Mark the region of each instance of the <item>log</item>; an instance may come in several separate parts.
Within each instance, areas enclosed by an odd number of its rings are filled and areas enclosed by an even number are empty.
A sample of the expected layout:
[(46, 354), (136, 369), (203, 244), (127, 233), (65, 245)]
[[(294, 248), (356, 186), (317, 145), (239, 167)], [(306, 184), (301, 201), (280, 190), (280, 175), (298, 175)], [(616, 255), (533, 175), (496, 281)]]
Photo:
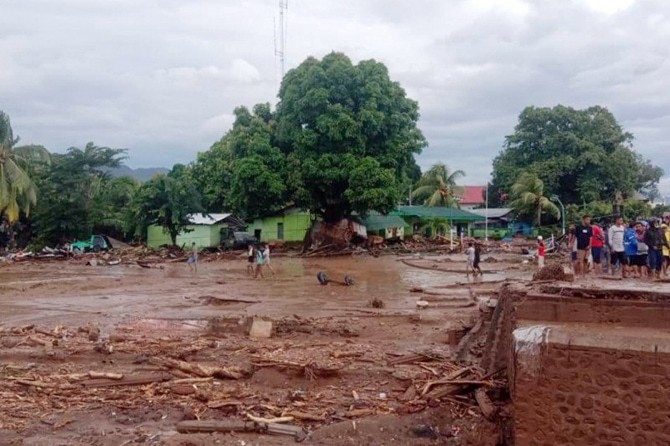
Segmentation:
[(483, 415), (489, 420), (493, 420), (496, 416), (498, 412), (498, 408), (494, 405), (486, 393), (485, 389), (482, 387), (480, 387), (474, 391), (475, 398)]
[(119, 373), (98, 372), (94, 371), (90, 371), (89, 370), (88, 375), (91, 379), (105, 379), (118, 380), (122, 379), (124, 375)]
[(125, 376), (123, 379), (117, 380), (93, 379), (84, 381), (81, 384), (86, 387), (107, 387), (131, 385), (142, 385), (151, 383), (168, 381), (172, 379), (172, 375), (165, 373), (161, 373), (157, 374), (144, 375), (130, 376)]
[(176, 430), (180, 433), (201, 433), (224, 432), (253, 432), (257, 430), (257, 423), (250, 421), (224, 420), (190, 420), (186, 421), (182, 421), (176, 424)]
[(252, 371), (248, 368), (234, 367), (215, 367), (189, 363), (185, 361), (182, 361), (169, 358), (165, 358), (161, 359), (152, 359), (152, 362), (173, 369), (203, 378), (208, 378), (213, 377), (223, 379), (242, 379), (250, 376)]
[(277, 417), (266, 419), (268, 418), (263, 418), (254, 416), (248, 413), (246, 413), (247, 418), (257, 423), (268, 424), (273, 424), (271, 423), (277, 424), (289, 422), (294, 420), (294, 418), (290, 416)]
[(306, 421), (321, 422), (325, 421), (325, 416), (317, 415), (299, 411), (293, 410), (292, 411), (288, 411), (282, 414), (283, 415), (288, 417), (292, 417), (296, 419)]

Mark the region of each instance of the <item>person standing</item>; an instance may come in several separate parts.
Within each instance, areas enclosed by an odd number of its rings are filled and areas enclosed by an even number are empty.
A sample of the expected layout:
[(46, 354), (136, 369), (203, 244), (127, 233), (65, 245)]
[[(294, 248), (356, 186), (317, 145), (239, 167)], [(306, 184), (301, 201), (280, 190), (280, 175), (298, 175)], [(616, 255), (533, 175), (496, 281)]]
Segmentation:
[(624, 238), (626, 229), (624, 225), (623, 219), (620, 215), (616, 217), (615, 224), (609, 228), (607, 238), (610, 251), (610, 264), (611, 274), (614, 275), (617, 267), (620, 269), (621, 276), (625, 278), (625, 266), (626, 260)]
[(593, 260), (594, 268), (595, 273), (599, 275), (603, 272), (601, 261), (602, 261), (602, 253), (605, 241), (604, 232), (602, 228), (597, 224), (592, 224), (591, 227), (592, 231), (591, 246), (591, 252)]
[(591, 224), (591, 217), (585, 214), (582, 218), (582, 224), (576, 228), (575, 233), (577, 249), (576, 274), (584, 276), (588, 273), (588, 264), (589, 256), (591, 253), (591, 243), (593, 235)]
[(637, 254), (635, 262), (639, 277), (645, 277), (649, 275), (648, 258), (648, 246), (645, 241), (645, 236), (646, 232), (644, 223), (638, 222), (635, 225), (635, 229), (637, 241)]
[(247, 264), (247, 273), (250, 277), (254, 272), (255, 252), (254, 246), (251, 244), (248, 245), (247, 259), (248, 263)]
[(262, 246), (257, 250), (255, 260), (256, 265), (255, 270), (254, 279), (256, 279), (260, 273), (261, 278), (265, 278), (264, 277), (262, 269), (265, 262), (264, 251), (263, 247)]
[(540, 234), (537, 238), (538, 242), (538, 270), (544, 267), (545, 263), (546, 248), (541, 235)]
[(637, 236), (635, 228), (635, 224), (631, 223), (624, 233), (624, 248), (626, 256), (626, 266), (625, 268), (627, 275), (639, 276), (636, 270), (636, 265), (638, 249), (638, 243)]
[(476, 274), (474, 270), (475, 252), (475, 249), (472, 242), (468, 242), (468, 247), (465, 252), (467, 257), (466, 262), (466, 276), (469, 278), (471, 270), (475, 278)]
[(191, 253), (188, 258), (187, 263), (191, 272), (193, 272), (197, 274), (198, 258), (198, 249), (195, 242), (193, 242), (191, 248)]
[(267, 267), (271, 272), (274, 277), (275, 273), (275, 272), (271, 265), (270, 258), (270, 248), (269, 244), (266, 244), (264, 250), (264, 256), (265, 264)]
[(474, 248), (475, 251), (474, 254), (473, 268), (475, 276), (478, 274), (480, 277), (484, 275), (479, 265), (481, 260), (481, 246), (479, 243), (475, 243)]
[(650, 277), (659, 279), (663, 264), (663, 248), (668, 246), (668, 242), (662, 229), (660, 226), (657, 218), (653, 218), (649, 221), (650, 225), (647, 229), (644, 236), (644, 241), (648, 247), (648, 255), (649, 261)]
[(667, 244), (669, 245), (663, 247), (663, 256), (664, 262), (663, 271), (665, 276), (669, 275), (668, 274), (668, 270), (670, 266), (670, 228), (667, 223), (662, 223), (661, 228), (663, 229)]

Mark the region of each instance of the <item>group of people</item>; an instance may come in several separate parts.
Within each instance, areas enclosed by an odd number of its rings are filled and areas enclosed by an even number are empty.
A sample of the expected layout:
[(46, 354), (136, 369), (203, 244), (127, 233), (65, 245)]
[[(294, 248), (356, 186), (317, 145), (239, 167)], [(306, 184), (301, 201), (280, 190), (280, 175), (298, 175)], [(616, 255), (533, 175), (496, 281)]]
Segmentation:
[(248, 259), (247, 274), (256, 278), (260, 275), (264, 279), (263, 268), (266, 267), (270, 270), (273, 275), (275, 274), (270, 261), (270, 247), (268, 244), (256, 246), (252, 244), (248, 244)]
[(611, 275), (619, 274), (623, 277), (641, 277), (658, 278), (662, 275), (667, 275), (670, 267), (670, 215), (666, 215), (662, 219), (654, 217), (647, 220), (640, 220), (627, 223), (619, 216), (615, 218), (614, 224), (605, 229), (598, 225), (591, 222), (591, 216), (584, 215), (579, 226), (571, 225), (568, 234), (568, 243), (571, 248), (572, 260), (576, 275), (584, 276), (592, 271), (598, 274), (604, 273), (603, 264), (607, 263)]

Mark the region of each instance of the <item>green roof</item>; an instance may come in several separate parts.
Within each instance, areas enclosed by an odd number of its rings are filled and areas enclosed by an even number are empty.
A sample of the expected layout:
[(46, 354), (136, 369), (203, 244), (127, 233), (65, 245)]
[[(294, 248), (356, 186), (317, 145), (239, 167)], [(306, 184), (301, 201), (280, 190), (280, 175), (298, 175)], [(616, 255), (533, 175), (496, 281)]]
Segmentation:
[(403, 219), (396, 215), (383, 215), (376, 212), (370, 212), (366, 217), (362, 219), (362, 223), (368, 231), (378, 231), (383, 229), (392, 228), (396, 228), (408, 226), (406, 222)]
[(429, 218), (436, 218), (459, 222), (465, 222), (484, 221), (485, 217), (463, 210), (457, 208), (441, 207), (413, 206), (399, 206), (395, 211), (391, 212), (391, 215), (406, 217)]

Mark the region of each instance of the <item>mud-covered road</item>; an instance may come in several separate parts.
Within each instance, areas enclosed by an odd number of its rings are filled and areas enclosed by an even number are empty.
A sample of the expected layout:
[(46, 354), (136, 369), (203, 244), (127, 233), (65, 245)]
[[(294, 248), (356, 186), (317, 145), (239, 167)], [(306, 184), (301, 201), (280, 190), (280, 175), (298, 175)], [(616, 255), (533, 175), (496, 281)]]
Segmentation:
[[(465, 401), (430, 403), (404, 398), (410, 390), (453, 371), (456, 365), (448, 360), (454, 328), (471, 326), (478, 313), (478, 301), (492, 295), (502, 279), (528, 279), (533, 269), (514, 256), (485, 263), (483, 281), (473, 285), (465, 278), (463, 257), (382, 256), (377, 258), (367, 256), (307, 259), (276, 256), (272, 264), (276, 274), (266, 270), (264, 280), (247, 276), (245, 258), (200, 263), (198, 274), (191, 274), (184, 263), (163, 263), (147, 269), (135, 265), (91, 266), (69, 261), (18, 264), (0, 267), (0, 398), (0, 444), (110, 444), (293, 444), (293, 439), (255, 434), (178, 434), (174, 427), (179, 421), (192, 419), (217, 420), (289, 416), (309, 433), (306, 444), (495, 444), (495, 428)], [(247, 336), (254, 316), (273, 322), (273, 336), (263, 340)], [(389, 366), (393, 359), (429, 350), (437, 355), (429, 367), (424, 362)], [(226, 377), (184, 372), (183, 363), (226, 368)], [(340, 281), (347, 274), (356, 280), (355, 286), (320, 285), (315, 276), (319, 270)], [(89, 371), (122, 375), (123, 386), (90, 379)], [(147, 378), (149, 383), (125, 386), (125, 380)], [(424, 424), (433, 427), (428, 436), (413, 431)], [(416, 300), (428, 301), (428, 308), (417, 309)], [(383, 301), (383, 308), (372, 308), (372, 299)]]

